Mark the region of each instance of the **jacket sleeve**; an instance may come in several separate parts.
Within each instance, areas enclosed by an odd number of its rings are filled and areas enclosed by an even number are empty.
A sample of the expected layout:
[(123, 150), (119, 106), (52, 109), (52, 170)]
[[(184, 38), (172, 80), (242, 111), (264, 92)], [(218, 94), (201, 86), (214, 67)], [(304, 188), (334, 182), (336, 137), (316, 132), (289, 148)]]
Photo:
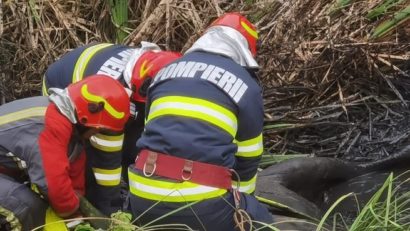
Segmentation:
[(89, 143), (87, 146), (87, 156), (92, 174), (87, 174), (87, 198), (100, 210), (107, 215), (110, 215), (111, 213), (121, 209), (121, 203), (120, 192), (122, 151), (124, 137), (124, 133), (98, 133), (90, 138)]
[(232, 187), (236, 188), (239, 186), (239, 191), (247, 193), (253, 193), (255, 189), (256, 179), (258, 166), (263, 152), (263, 140), (262, 133), (264, 116), (263, 118), (263, 102), (260, 87), (246, 93), (239, 103), (238, 130), (235, 142), (236, 142), (238, 149), (235, 155), (236, 161), (234, 169), (239, 175), (239, 180), (234, 178)]
[[(70, 140), (73, 131), (71, 122), (61, 115), (54, 104), (50, 104), (47, 110), (45, 118), (45, 126), (39, 137), (39, 150), (41, 154), (43, 168), (45, 175), (45, 183), (36, 182), (42, 192), (48, 199), (51, 205), (58, 214), (63, 217), (69, 216), (77, 210), (79, 206), (79, 199), (76, 194), (74, 187), (75, 187), (81, 190), (84, 186), (80, 184), (74, 186), (71, 178), (73, 177), (80, 178), (85, 176), (77, 173), (71, 169), (67, 153)], [(81, 182), (81, 178), (80, 180), (76, 180), (76, 182)]]

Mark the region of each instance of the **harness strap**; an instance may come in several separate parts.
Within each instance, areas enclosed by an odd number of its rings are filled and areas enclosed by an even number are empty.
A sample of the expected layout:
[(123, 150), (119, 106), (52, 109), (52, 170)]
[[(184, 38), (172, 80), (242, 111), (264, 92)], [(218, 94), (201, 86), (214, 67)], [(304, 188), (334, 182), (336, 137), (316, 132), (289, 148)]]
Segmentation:
[(154, 175), (160, 176), (176, 180), (185, 181), (189, 181), (197, 184), (224, 189), (232, 189), (231, 173), (228, 168), (216, 165), (186, 159), (144, 149), (139, 154), (136, 160), (135, 165), (136, 168), (143, 171), (143, 174), (147, 177)]
[(22, 171), (18, 169), (14, 169), (5, 167), (0, 165), (0, 174), (3, 174), (12, 178), (18, 181), (22, 180), (24, 175)]

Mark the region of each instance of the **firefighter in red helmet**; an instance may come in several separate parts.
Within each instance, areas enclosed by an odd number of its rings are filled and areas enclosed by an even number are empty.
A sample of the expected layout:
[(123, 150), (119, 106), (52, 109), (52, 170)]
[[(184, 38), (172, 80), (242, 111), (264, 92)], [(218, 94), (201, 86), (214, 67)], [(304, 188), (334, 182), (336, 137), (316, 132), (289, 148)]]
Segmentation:
[[(52, 93), (49, 97), (40, 96), (17, 100), (0, 106), (0, 224), (2, 228), (7, 226), (21, 230), (30, 230), (40, 225), (44, 224), (46, 211), (49, 205), (61, 217), (66, 218), (76, 213), (79, 207), (79, 195), (85, 194), (85, 175), (84, 171), (86, 158), (84, 147), (89, 141), (90, 137), (102, 131), (113, 132), (121, 132), (129, 118), (129, 97), (124, 88), (119, 82), (107, 76), (94, 75), (57, 92)], [(115, 171), (114, 168), (107, 171)]]
[[(263, 151), (262, 133), (263, 123), (263, 104), (261, 90), (254, 72), (258, 67), (256, 60), (258, 34), (254, 25), (239, 13), (227, 13), (217, 19), (181, 58), (168, 65), (159, 71), (150, 85), (147, 106), (145, 131), (137, 142), (139, 152), (135, 165), (129, 168), (130, 201), (132, 212), (138, 224), (184, 224), (195, 230), (233, 230), (239, 226), (243, 230), (251, 230), (250, 226), (262, 228), (260, 222), (269, 224), (273, 222), (268, 210), (252, 195), (255, 189), (258, 165)], [(243, 210), (252, 218), (242, 223), (233, 218), (244, 218)]]
[[(141, 42), (141, 47), (132, 47), (123, 45), (106, 43), (95, 43), (77, 48), (65, 54), (57, 61), (50, 65), (45, 74), (43, 81), (43, 95), (62, 89), (73, 83), (93, 74), (102, 74), (107, 75), (116, 80), (124, 87), (130, 96), (131, 103), (130, 112), (130, 118), (125, 127), (124, 132), (109, 133), (105, 132), (96, 134), (90, 138), (90, 146), (86, 148), (89, 155), (87, 166), (87, 199), (95, 206), (108, 216), (122, 207), (121, 189), (121, 175), (127, 183), (127, 167), (134, 162), (137, 152), (135, 144), (144, 128), (145, 101), (147, 88), (155, 74), (165, 65), (180, 57), (180, 53), (169, 51), (162, 51), (155, 43)], [(111, 169), (116, 169), (116, 171), (107, 171)], [(91, 164), (95, 168), (90, 168)], [(118, 168), (122, 165), (122, 169)]]

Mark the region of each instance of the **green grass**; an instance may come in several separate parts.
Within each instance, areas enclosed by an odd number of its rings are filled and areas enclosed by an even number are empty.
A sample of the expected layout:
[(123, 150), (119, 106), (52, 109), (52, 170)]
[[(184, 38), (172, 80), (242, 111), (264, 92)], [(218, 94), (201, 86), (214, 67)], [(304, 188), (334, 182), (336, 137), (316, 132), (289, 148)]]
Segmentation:
[(392, 18), (388, 20), (383, 22), (376, 27), (370, 37), (372, 39), (376, 39), (382, 37), (388, 33), (389, 32), (396, 28), (401, 24), (405, 22), (410, 19), (410, 6), (407, 6), (406, 8), (394, 14)]
[(38, 25), (40, 22), (41, 18), (38, 12), (37, 13), (37, 9), (36, 2), (34, 0), (30, 0), (28, 1), (30, 10), (32, 14), (32, 16)]
[[(410, 7), (409, 5), (404, 8), (401, 6), (404, 0), (384, 0), (378, 6), (373, 9), (369, 11), (365, 17), (371, 21), (375, 21), (380, 18), (382, 18), (383, 22), (379, 23), (371, 33), (370, 38), (371, 40), (380, 38), (386, 35), (393, 30), (410, 19)], [(353, 0), (335, 0), (329, 9), (329, 16), (336, 16), (344, 9), (352, 5)], [(390, 17), (389, 19), (383, 19)]]
[[(381, 187), (371, 198), (364, 207), (360, 209), (357, 216), (351, 225), (347, 225), (344, 221), (342, 223), (345, 229), (344, 230), (352, 231), (375, 230), (384, 230), (388, 231), (399, 230), (410, 230), (410, 213), (409, 209), (410, 203), (410, 192), (399, 194), (398, 191), (398, 177), (394, 178), (392, 172)], [(330, 208), (322, 219), (317, 230), (322, 230), (323, 224), (327, 221), (328, 224), (333, 222), (329, 222), (331, 217), (330, 215), (340, 202), (347, 198), (355, 194), (348, 194), (338, 199)], [(334, 224), (332, 231), (341, 230), (340, 227)], [(341, 215), (339, 214), (333, 214), (334, 218)], [(404, 181), (400, 184), (404, 184), (409, 182)], [(345, 220), (342, 216), (341, 220)], [(334, 221), (337, 219), (331, 219)]]
[(125, 28), (127, 27), (128, 19), (128, 0), (108, 0), (108, 3), (110, 7), (110, 10), (112, 22), (116, 29), (116, 42), (121, 44), (128, 35), (128, 33)]
[(332, 16), (337, 14), (340, 13), (341, 10), (351, 5), (352, 0), (335, 0), (329, 10), (329, 15), (333, 15)]
[(370, 20), (373, 20), (380, 16), (384, 15), (389, 12), (388, 11), (388, 10), (397, 5), (403, 2), (403, 0), (387, 0), (383, 2), (379, 6), (370, 11), (369, 12), (366, 17)]

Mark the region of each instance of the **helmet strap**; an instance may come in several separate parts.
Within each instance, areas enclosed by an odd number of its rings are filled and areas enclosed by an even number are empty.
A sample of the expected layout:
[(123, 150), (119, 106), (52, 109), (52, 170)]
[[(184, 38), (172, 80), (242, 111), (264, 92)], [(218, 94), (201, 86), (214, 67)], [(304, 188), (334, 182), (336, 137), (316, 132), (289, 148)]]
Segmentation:
[(75, 125), (75, 129), (77, 134), (78, 134), (79, 137), (83, 137), (81, 136), (90, 128), (85, 126), (84, 126), (81, 121)]
[(150, 77), (146, 77), (140, 87), (138, 91), (139, 94), (144, 97), (147, 95), (148, 89), (152, 81), (152, 78)]

